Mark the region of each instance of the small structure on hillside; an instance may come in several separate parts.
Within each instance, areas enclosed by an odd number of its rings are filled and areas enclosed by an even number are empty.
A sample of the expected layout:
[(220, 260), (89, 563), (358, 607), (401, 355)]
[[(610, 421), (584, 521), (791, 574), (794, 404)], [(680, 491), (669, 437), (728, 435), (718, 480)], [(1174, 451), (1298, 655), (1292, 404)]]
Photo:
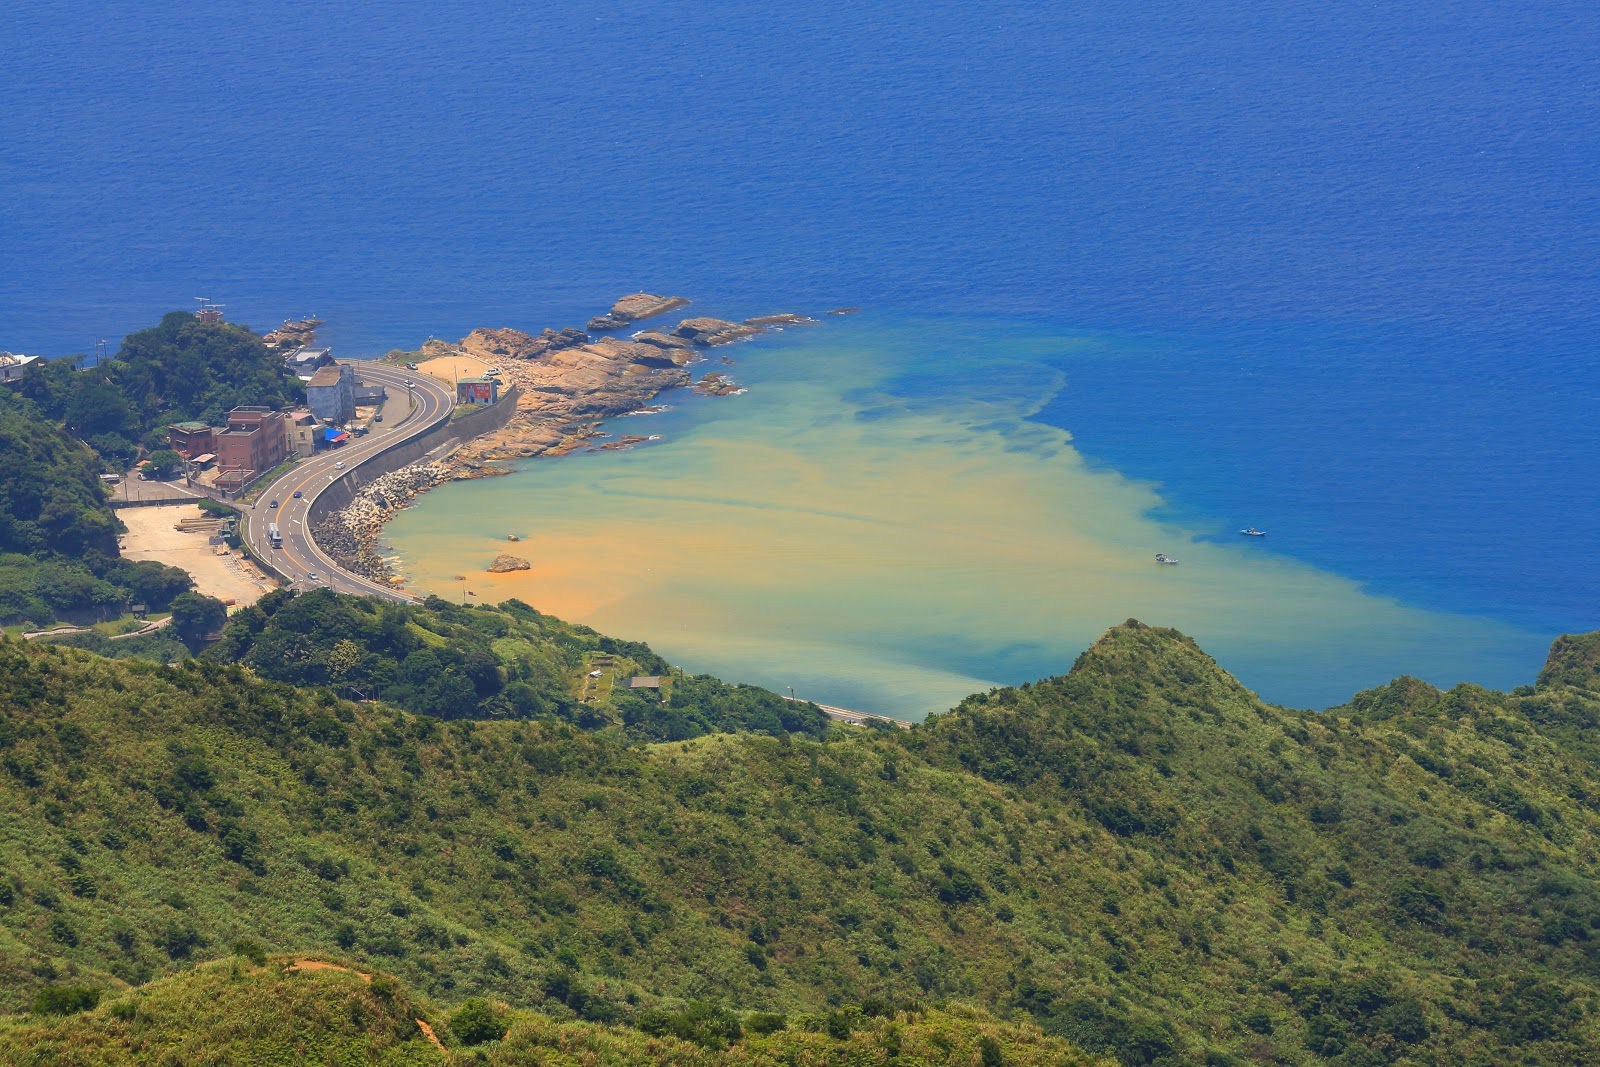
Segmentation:
[(659, 676), (636, 676), (631, 679), (629, 685), (630, 689), (644, 689), (659, 690), (661, 686), (662, 678)]
[(41, 357), (21, 355), (8, 352), (0, 352), (0, 382), (9, 384), (20, 380), (28, 365), (38, 360)]

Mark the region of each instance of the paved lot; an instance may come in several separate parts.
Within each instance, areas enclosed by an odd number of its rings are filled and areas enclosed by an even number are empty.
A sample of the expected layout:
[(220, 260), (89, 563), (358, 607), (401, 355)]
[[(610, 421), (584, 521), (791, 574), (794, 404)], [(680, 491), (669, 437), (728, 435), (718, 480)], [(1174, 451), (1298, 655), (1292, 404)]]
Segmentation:
[(278, 583), (262, 576), (237, 553), (221, 556), (216, 555), (206, 533), (181, 533), (174, 528), (182, 519), (203, 517), (200, 508), (193, 504), (125, 509), (117, 513), (129, 530), (121, 539), (123, 557), (139, 560), (155, 560), (185, 570), (194, 578), (198, 591), (238, 606), (250, 605)]

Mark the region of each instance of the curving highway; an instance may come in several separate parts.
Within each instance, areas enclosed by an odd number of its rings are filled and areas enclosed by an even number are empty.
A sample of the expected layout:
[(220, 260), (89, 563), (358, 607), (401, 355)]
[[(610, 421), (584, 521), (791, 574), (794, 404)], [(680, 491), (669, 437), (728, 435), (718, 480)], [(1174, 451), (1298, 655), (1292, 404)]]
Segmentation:
[[(245, 508), (245, 536), (253, 552), (276, 568), (297, 590), (325, 586), (342, 593), (377, 596), (408, 602), (418, 599), (408, 594), (341, 570), (315, 543), (308, 528), (310, 507), (318, 494), (340, 479), (351, 476), (362, 461), (387, 448), (430, 431), (449, 419), (454, 406), (454, 392), (446, 385), (424, 374), (364, 361), (344, 361), (357, 368), (360, 379), (385, 384), (389, 397), (384, 409), (386, 422), (374, 425), (369, 435), (302, 461), (260, 493), (254, 505)], [(283, 546), (274, 550), (268, 536), (268, 524), (278, 522)], [(408, 390), (412, 397), (409, 413), (405, 398)], [(281, 505), (275, 509), (268, 506), (273, 499)]]

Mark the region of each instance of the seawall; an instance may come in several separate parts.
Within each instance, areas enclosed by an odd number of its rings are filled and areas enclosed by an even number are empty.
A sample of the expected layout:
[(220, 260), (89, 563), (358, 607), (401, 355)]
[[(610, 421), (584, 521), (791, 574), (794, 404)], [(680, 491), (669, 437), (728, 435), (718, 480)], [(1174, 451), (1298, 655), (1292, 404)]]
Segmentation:
[(365, 458), (316, 495), (308, 510), (307, 529), (312, 530), (334, 513), (348, 506), (361, 489), (375, 479), (418, 461), (442, 446), (463, 442), (480, 435), (502, 429), (516, 413), (519, 391), (514, 385), (494, 404), (472, 414), (448, 421), (424, 434), (387, 447)]

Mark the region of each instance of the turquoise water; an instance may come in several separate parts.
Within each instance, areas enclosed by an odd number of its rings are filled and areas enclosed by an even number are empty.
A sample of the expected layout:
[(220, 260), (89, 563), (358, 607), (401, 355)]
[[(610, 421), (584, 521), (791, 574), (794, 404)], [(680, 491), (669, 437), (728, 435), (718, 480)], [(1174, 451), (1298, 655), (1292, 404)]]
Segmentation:
[[(834, 319), (733, 348), (731, 372), (750, 392), (722, 399), (670, 393), (671, 412), (613, 420), (610, 432), (660, 435), (664, 440), (633, 449), (526, 462), (517, 476), (447, 485), (395, 520), (387, 532), (402, 569), (418, 589), (494, 600), (512, 596), (611, 633), (646, 639), (675, 662), (841, 705), (913, 718), (943, 709), (969, 692), (1063, 672), (1098, 633), (1129, 616), (1180, 627), (1271, 700), (1323, 707), (1405, 671), (1448, 685), (1463, 678), (1508, 685), (1528, 679), (1547, 638), (1503, 623), (1409, 607), (1293, 558), (1293, 532), (1260, 540), (1156, 517), (1165, 509), (1156, 488), (1086, 463), (1067, 432), (1036, 420), (1039, 410), (1070, 403), (1073, 366), (1110, 342), (1019, 324)], [(533, 562), (532, 571), (489, 576), (486, 564), (508, 548)], [(1155, 564), (1156, 551), (1182, 559), (1176, 567)]]

